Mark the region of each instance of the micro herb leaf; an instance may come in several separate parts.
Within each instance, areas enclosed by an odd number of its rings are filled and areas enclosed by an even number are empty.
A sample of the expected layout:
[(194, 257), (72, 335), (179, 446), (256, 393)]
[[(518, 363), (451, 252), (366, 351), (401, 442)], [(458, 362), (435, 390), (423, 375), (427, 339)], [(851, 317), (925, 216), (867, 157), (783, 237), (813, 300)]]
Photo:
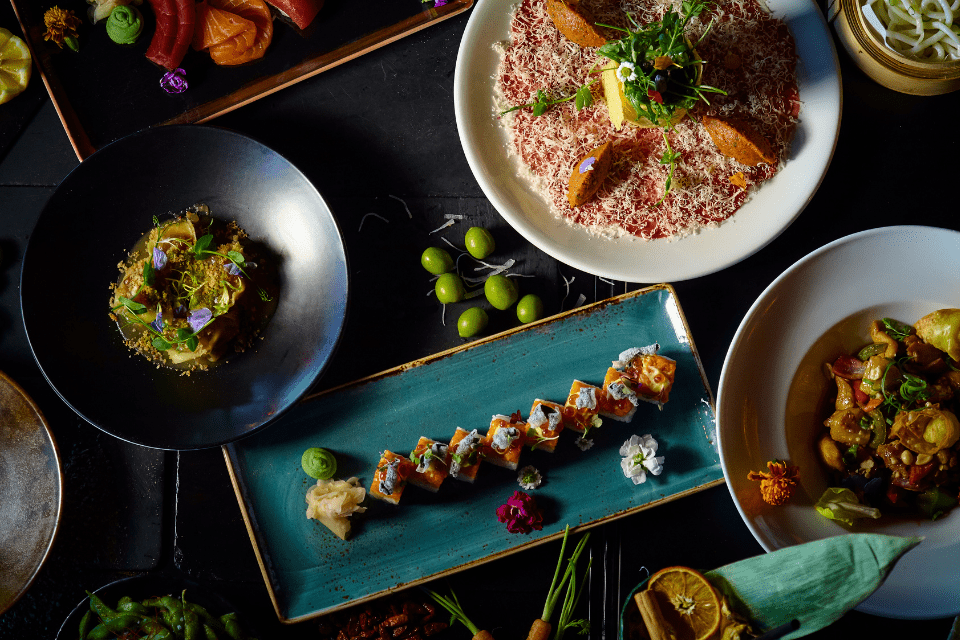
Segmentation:
[(896, 340), (901, 341), (911, 334), (911, 326), (889, 318), (883, 318), (881, 321), (885, 328), (888, 335)]
[(578, 89), (575, 95), (575, 108), (579, 111), (592, 105), (593, 101), (593, 96), (589, 86), (584, 85)]
[(162, 337), (157, 336), (153, 339), (152, 344), (157, 350), (162, 351), (166, 351), (172, 347), (171, 343)]
[(213, 234), (207, 234), (198, 239), (194, 247), (194, 253), (199, 256), (206, 251), (211, 244), (213, 240)]
[(155, 282), (155, 270), (152, 263), (152, 259), (149, 259), (144, 262), (144, 265), (142, 275), (145, 286), (154, 286)]
[(196, 350), (199, 345), (199, 341), (198, 337), (194, 334), (187, 338), (185, 343), (188, 349), (192, 351), (196, 351)]
[(228, 258), (239, 267), (244, 266), (245, 259), (242, 253), (235, 251), (230, 251), (226, 254)]
[(120, 296), (119, 300), (123, 306), (135, 314), (141, 314), (147, 311), (147, 307), (140, 303), (134, 301), (126, 297)]

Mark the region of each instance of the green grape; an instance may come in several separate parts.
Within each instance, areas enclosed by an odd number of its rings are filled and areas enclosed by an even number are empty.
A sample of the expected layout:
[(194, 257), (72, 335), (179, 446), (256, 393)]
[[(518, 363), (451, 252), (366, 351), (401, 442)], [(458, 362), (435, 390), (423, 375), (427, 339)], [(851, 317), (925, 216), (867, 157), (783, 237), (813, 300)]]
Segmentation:
[(461, 337), (467, 338), (475, 336), (484, 330), (488, 323), (489, 318), (487, 313), (481, 307), (471, 307), (463, 312), (460, 316), (457, 323), (458, 332)]
[(484, 292), (487, 299), (494, 308), (501, 310), (506, 310), (516, 302), (519, 294), (517, 286), (513, 280), (503, 275), (497, 275), (489, 276), (484, 284)]
[(449, 253), (444, 249), (437, 247), (430, 247), (423, 251), (421, 258), (421, 264), (430, 274), (439, 275), (448, 272), (453, 268), (454, 263)]
[(437, 298), (441, 303), (446, 304), (455, 303), (461, 301), (465, 295), (465, 288), (461, 278), (455, 273), (449, 272), (440, 275), (435, 284), (435, 291)]
[(517, 304), (517, 314), (518, 320), (522, 323), (530, 323), (543, 317), (544, 310), (542, 301), (536, 294), (528, 294), (522, 297)]
[(495, 251), (495, 242), (492, 235), (487, 229), (480, 227), (472, 227), (465, 233), (465, 245), (470, 255), (477, 259), (484, 259)]

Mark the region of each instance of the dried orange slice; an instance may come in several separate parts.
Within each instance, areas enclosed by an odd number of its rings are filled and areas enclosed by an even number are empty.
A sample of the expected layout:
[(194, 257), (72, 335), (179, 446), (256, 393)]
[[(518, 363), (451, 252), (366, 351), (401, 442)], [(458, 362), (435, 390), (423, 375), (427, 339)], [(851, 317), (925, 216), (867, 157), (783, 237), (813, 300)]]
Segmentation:
[(692, 569), (680, 566), (673, 566), (661, 570), (651, 576), (647, 588), (655, 594), (664, 620), (673, 628), (677, 635), (677, 640), (706, 640), (716, 633), (721, 623), (721, 604), (716, 592), (712, 586), (703, 575)]
[(6, 29), (0, 27), (0, 105), (17, 96), (25, 90), (30, 79), (32, 68), (32, 59), (29, 49), (23, 40)]

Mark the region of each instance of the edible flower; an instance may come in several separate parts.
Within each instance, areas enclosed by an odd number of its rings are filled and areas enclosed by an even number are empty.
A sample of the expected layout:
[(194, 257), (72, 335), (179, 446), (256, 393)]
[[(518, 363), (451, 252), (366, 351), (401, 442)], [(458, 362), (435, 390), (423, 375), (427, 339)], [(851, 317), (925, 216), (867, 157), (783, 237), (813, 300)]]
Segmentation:
[(663, 98), (661, 93), (653, 89), (648, 89), (647, 95), (650, 99), (659, 104), (663, 104)]
[(769, 504), (776, 506), (784, 504), (790, 497), (799, 478), (799, 467), (789, 465), (783, 460), (772, 460), (767, 462), (768, 472), (756, 472), (752, 471), (748, 473), (747, 479), (753, 481), (759, 481), (762, 499)]
[(154, 321), (149, 324), (151, 328), (158, 333), (162, 333), (163, 325), (162, 312), (158, 309), (156, 317)]
[(526, 490), (536, 490), (542, 483), (542, 477), (539, 471), (532, 465), (528, 465), (520, 470), (518, 474), (518, 481), (521, 487)]
[(165, 252), (157, 247), (154, 247), (152, 252), (153, 264), (154, 269), (158, 271), (164, 269), (168, 262), (168, 258)]
[(581, 435), (575, 439), (575, 443), (581, 451), (585, 451), (591, 448), (594, 444), (593, 440), (585, 437)]
[(497, 510), (498, 521), (507, 524), (507, 528), (510, 533), (522, 533), (527, 534), (534, 530), (542, 530), (542, 516), (533, 497), (521, 491), (515, 491), (512, 497), (508, 499), (507, 503), (500, 506)]
[(178, 68), (172, 71), (169, 71), (163, 75), (160, 81), (160, 85), (163, 90), (170, 94), (180, 94), (187, 90), (188, 86), (185, 69)]
[(634, 435), (621, 446), (619, 453), (622, 457), (621, 467), (625, 477), (630, 478), (636, 486), (645, 482), (647, 478), (647, 473), (657, 476), (662, 473), (662, 465), (665, 459), (663, 456), (656, 456), (658, 442), (649, 434), (641, 436)]
[(64, 10), (55, 5), (44, 13), (44, 23), (46, 30), (43, 35), (44, 41), (53, 41), (61, 50), (66, 45), (72, 50), (78, 50), (77, 40), (78, 34), (77, 30), (80, 25), (81, 21), (72, 10)]
[(597, 160), (596, 156), (589, 156), (583, 161), (579, 167), (579, 171), (581, 174), (591, 170), (593, 170), (593, 166)]
[(616, 71), (616, 77), (620, 82), (625, 83), (631, 80), (636, 80), (637, 76), (634, 63), (627, 61), (622, 61)]
[(194, 333), (199, 332), (206, 324), (212, 320), (213, 315), (209, 308), (204, 307), (192, 311), (187, 321)]

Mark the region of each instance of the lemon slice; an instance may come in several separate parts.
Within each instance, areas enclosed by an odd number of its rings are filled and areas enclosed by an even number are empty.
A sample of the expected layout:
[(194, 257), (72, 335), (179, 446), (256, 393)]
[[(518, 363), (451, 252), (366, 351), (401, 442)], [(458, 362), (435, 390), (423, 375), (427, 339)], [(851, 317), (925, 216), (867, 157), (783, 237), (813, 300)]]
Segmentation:
[(32, 66), (32, 59), (29, 49), (23, 40), (6, 29), (0, 27), (0, 104), (7, 102), (24, 91), (27, 86), (31, 76)]

